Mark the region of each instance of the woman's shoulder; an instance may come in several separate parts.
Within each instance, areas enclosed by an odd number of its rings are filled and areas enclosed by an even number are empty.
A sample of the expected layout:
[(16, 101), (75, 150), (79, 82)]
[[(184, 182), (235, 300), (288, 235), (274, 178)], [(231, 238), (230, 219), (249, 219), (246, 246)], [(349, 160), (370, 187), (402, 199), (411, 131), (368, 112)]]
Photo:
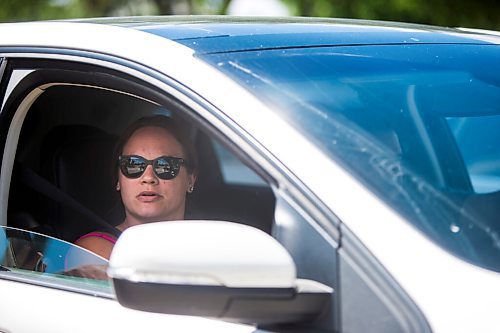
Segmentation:
[(112, 249), (117, 240), (117, 237), (109, 233), (102, 231), (94, 231), (89, 233), (82, 236), (75, 241), (75, 244), (86, 249), (91, 251), (104, 258), (109, 259)]
[(75, 242), (75, 244), (79, 244), (78, 243), (90, 238), (102, 239), (111, 243), (115, 244), (117, 240), (117, 237), (107, 232), (101, 231), (94, 231), (89, 233), (88, 233), (78, 238)]

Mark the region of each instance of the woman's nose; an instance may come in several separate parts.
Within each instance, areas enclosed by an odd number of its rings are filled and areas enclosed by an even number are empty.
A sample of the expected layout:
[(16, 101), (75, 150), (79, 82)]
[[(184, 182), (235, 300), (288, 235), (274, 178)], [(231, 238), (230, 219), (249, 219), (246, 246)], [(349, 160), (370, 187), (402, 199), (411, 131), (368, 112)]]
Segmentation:
[(144, 183), (153, 184), (158, 183), (159, 180), (154, 172), (153, 167), (150, 165), (148, 165), (145, 170), (141, 178), (141, 182)]

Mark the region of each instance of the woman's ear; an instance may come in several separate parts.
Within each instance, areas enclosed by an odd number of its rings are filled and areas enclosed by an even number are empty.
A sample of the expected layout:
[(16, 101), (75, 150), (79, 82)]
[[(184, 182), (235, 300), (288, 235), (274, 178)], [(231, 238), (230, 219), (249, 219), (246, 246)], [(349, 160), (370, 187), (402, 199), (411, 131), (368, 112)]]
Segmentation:
[(188, 175), (187, 190), (185, 190), (189, 193), (191, 193), (194, 191), (195, 185), (197, 178), (197, 174), (194, 172)]

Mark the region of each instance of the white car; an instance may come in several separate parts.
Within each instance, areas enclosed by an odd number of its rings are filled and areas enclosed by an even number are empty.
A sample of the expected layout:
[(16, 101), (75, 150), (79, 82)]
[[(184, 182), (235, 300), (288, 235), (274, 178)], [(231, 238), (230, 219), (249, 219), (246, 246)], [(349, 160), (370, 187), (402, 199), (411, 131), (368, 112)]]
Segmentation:
[[(497, 32), (378, 22), (298, 18), (266, 19), (191, 16), (126, 18), (0, 24), (0, 158), (0, 332), (491, 332), (500, 331), (500, 110), (500, 38)], [(129, 228), (120, 237), (108, 261), (72, 244), (79, 236), (96, 229), (113, 230), (122, 213), (110, 176), (113, 162), (109, 159), (117, 137), (132, 120), (151, 114), (164, 114), (184, 123), (197, 147), (200, 167), (196, 189), (188, 199), (187, 220), (158, 222)]]

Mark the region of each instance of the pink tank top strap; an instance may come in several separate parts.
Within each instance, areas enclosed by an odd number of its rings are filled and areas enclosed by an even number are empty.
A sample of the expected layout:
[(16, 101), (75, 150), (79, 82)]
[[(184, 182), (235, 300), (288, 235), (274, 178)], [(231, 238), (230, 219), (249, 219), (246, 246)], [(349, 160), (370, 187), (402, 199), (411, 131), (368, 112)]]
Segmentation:
[(102, 238), (114, 244), (116, 243), (117, 239), (113, 236), (105, 233), (99, 232), (95, 231), (97, 232), (91, 232), (82, 236), (78, 238), (76, 242), (89, 237), (95, 237)]

